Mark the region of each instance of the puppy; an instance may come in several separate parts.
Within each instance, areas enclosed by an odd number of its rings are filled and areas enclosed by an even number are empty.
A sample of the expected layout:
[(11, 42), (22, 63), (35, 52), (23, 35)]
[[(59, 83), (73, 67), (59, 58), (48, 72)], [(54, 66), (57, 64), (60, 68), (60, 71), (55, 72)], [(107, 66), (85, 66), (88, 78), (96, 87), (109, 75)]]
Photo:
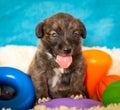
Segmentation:
[(66, 97), (70, 97), (81, 96), (86, 97), (88, 96), (84, 82), (85, 76), (86, 64), (85, 60), (82, 55), (81, 44), (82, 46), (82, 38), (86, 38), (86, 31), (85, 27), (81, 21), (68, 14), (62, 13), (58, 13), (38, 24), (36, 28), (36, 34), (39, 39), (40, 37), (40, 42), (38, 48), (29, 68), (28, 73), (31, 77), (35, 88), (36, 96), (37, 99), (44, 99), (44, 100), (48, 99), (48, 97), (52, 99), (55, 98)]

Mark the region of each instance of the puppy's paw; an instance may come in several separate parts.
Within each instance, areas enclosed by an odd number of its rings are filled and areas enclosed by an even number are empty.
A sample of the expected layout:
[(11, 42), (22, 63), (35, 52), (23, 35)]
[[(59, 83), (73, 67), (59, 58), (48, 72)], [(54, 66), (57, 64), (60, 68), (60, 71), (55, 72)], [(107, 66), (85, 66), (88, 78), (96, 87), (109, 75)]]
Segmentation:
[(71, 95), (71, 98), (76, 100), (84, 98), (83, 97), (83, 95), (81, 94), (79, 95)]
[(50, 100), (50, 98), (48, 96), (47, 98), (43, 97), (44, 98), (39, 98), (38, 101), (38, 103), (41, 103), (46, 102)]

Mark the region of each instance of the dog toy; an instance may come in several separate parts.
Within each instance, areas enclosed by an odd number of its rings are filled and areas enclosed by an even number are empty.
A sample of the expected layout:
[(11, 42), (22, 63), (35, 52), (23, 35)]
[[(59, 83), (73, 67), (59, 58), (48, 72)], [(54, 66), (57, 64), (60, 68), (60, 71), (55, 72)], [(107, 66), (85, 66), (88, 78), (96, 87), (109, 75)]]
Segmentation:
[(89, 108), (95, 106), (102, 106), (102, 103), (101, 102), (89, 99), (81, 99), (77, 100), (69, 98), (57, 98), (59, 99), (54, 99), (50, 101), (38, 104), (37, 107), (37, 108), (41, 106), (42, 105), (44, 105), (49, 108), (59, 108), (61, 106), (65, 106), (71, 108), (71, 107), (75, 107), (79, 109), (80, 108)]
[(120, 80), (118, 81), (116, 81), (107, 86), (103, 93), (102, 97), (102, 101), (105, 107), (106, 106), (110, 104), (116, 104), (120, 103)]
[(113, 82), (118, 81), (116, 80), (120, 80), (120, 76), (116, 75), (111, 75), (107, 76), (104, 76), (96, 86), (95, 90), (96, 88), (96, 94), (98, 98), (99, 101), (102, 101), (102, 96), (104, 91), (107, 86)]
[(95, 88), (97, 84), (102, 78), (103, 76), (107, 74), (112, 64), (112, 59), (110, 55), (100, 50), (95, 49), (91, 49), (89, 50), (84, 50), (83, 53), (84, 57), (85, 57), (87, 65), (86, 76), (85, 82), (89, 96), (89, 97), (93, 99), (96, 98), (95, 89)]
[[(16, 96), (14, 98), (7, 100), (0, 99), (0, 109), (5, 108), (11, 108), (13, 110), (27, 110), (33, 105), (35, 98), (35, 94), (33, 85), (31, 80), (29, 76), (21, 71), (17, 69), (9, 67), (0, 67), (0, 85), (6, 85), (6, 87), (15, 88), (14, 89), (16, 92)], [(9, 92), (9, 88), (8, 89)]]

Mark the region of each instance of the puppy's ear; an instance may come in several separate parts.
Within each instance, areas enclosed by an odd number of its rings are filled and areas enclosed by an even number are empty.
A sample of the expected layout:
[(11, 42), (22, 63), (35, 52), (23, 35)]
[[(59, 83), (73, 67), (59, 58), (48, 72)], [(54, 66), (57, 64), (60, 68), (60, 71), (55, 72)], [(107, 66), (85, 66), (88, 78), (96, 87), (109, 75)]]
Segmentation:
[(82, 34), (81, 32), (82, 38), (86, 38), (86, 33), (87, 35), (86, 29), (83, 23), (81, 22), (83, 27), (82, 30)]
[(43, 28), (45, 23), (43, 22), (39, 23), (36, 27), (36, 35), (38, 38), (42, 38), (44, 35), (44, 33)]
[(83, 23), (78, 19), (80, 23), (81, 30), (81, 34), (82, 38), (86, 38), (86, 32), (87, 34), (86, 29)]

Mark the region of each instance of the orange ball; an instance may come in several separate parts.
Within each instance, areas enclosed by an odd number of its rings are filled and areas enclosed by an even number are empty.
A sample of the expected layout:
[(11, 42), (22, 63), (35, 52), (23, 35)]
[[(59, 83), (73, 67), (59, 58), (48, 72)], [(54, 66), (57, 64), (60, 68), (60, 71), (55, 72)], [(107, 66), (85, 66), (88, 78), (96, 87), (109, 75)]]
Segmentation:
[(110, 55), (100, 50), (95, 49), (91, 49), (89, 50), (85, 50), (84, 49), (83, 54), (86, 60), (87, 66), (86, 73), (86, 77), (85, 82), (89, 96), (89, 97), (93, 99), (96, 98), (95, 89), (95, 88), (97, 84), (102, 78), (103, 76), (107, 74), (112, 64), (112, 59)]
[(108, 76), (104, 76), (98, 84), (97, 83), (96, 89), (96, 93), (98, 100), (100, 100), (101, 102), (102, 98), (103, 93), (107, 86), (113, 82), (118, 81), (116, 80), (120, 80), (120, 76), (116, 75), (110, 75)]

